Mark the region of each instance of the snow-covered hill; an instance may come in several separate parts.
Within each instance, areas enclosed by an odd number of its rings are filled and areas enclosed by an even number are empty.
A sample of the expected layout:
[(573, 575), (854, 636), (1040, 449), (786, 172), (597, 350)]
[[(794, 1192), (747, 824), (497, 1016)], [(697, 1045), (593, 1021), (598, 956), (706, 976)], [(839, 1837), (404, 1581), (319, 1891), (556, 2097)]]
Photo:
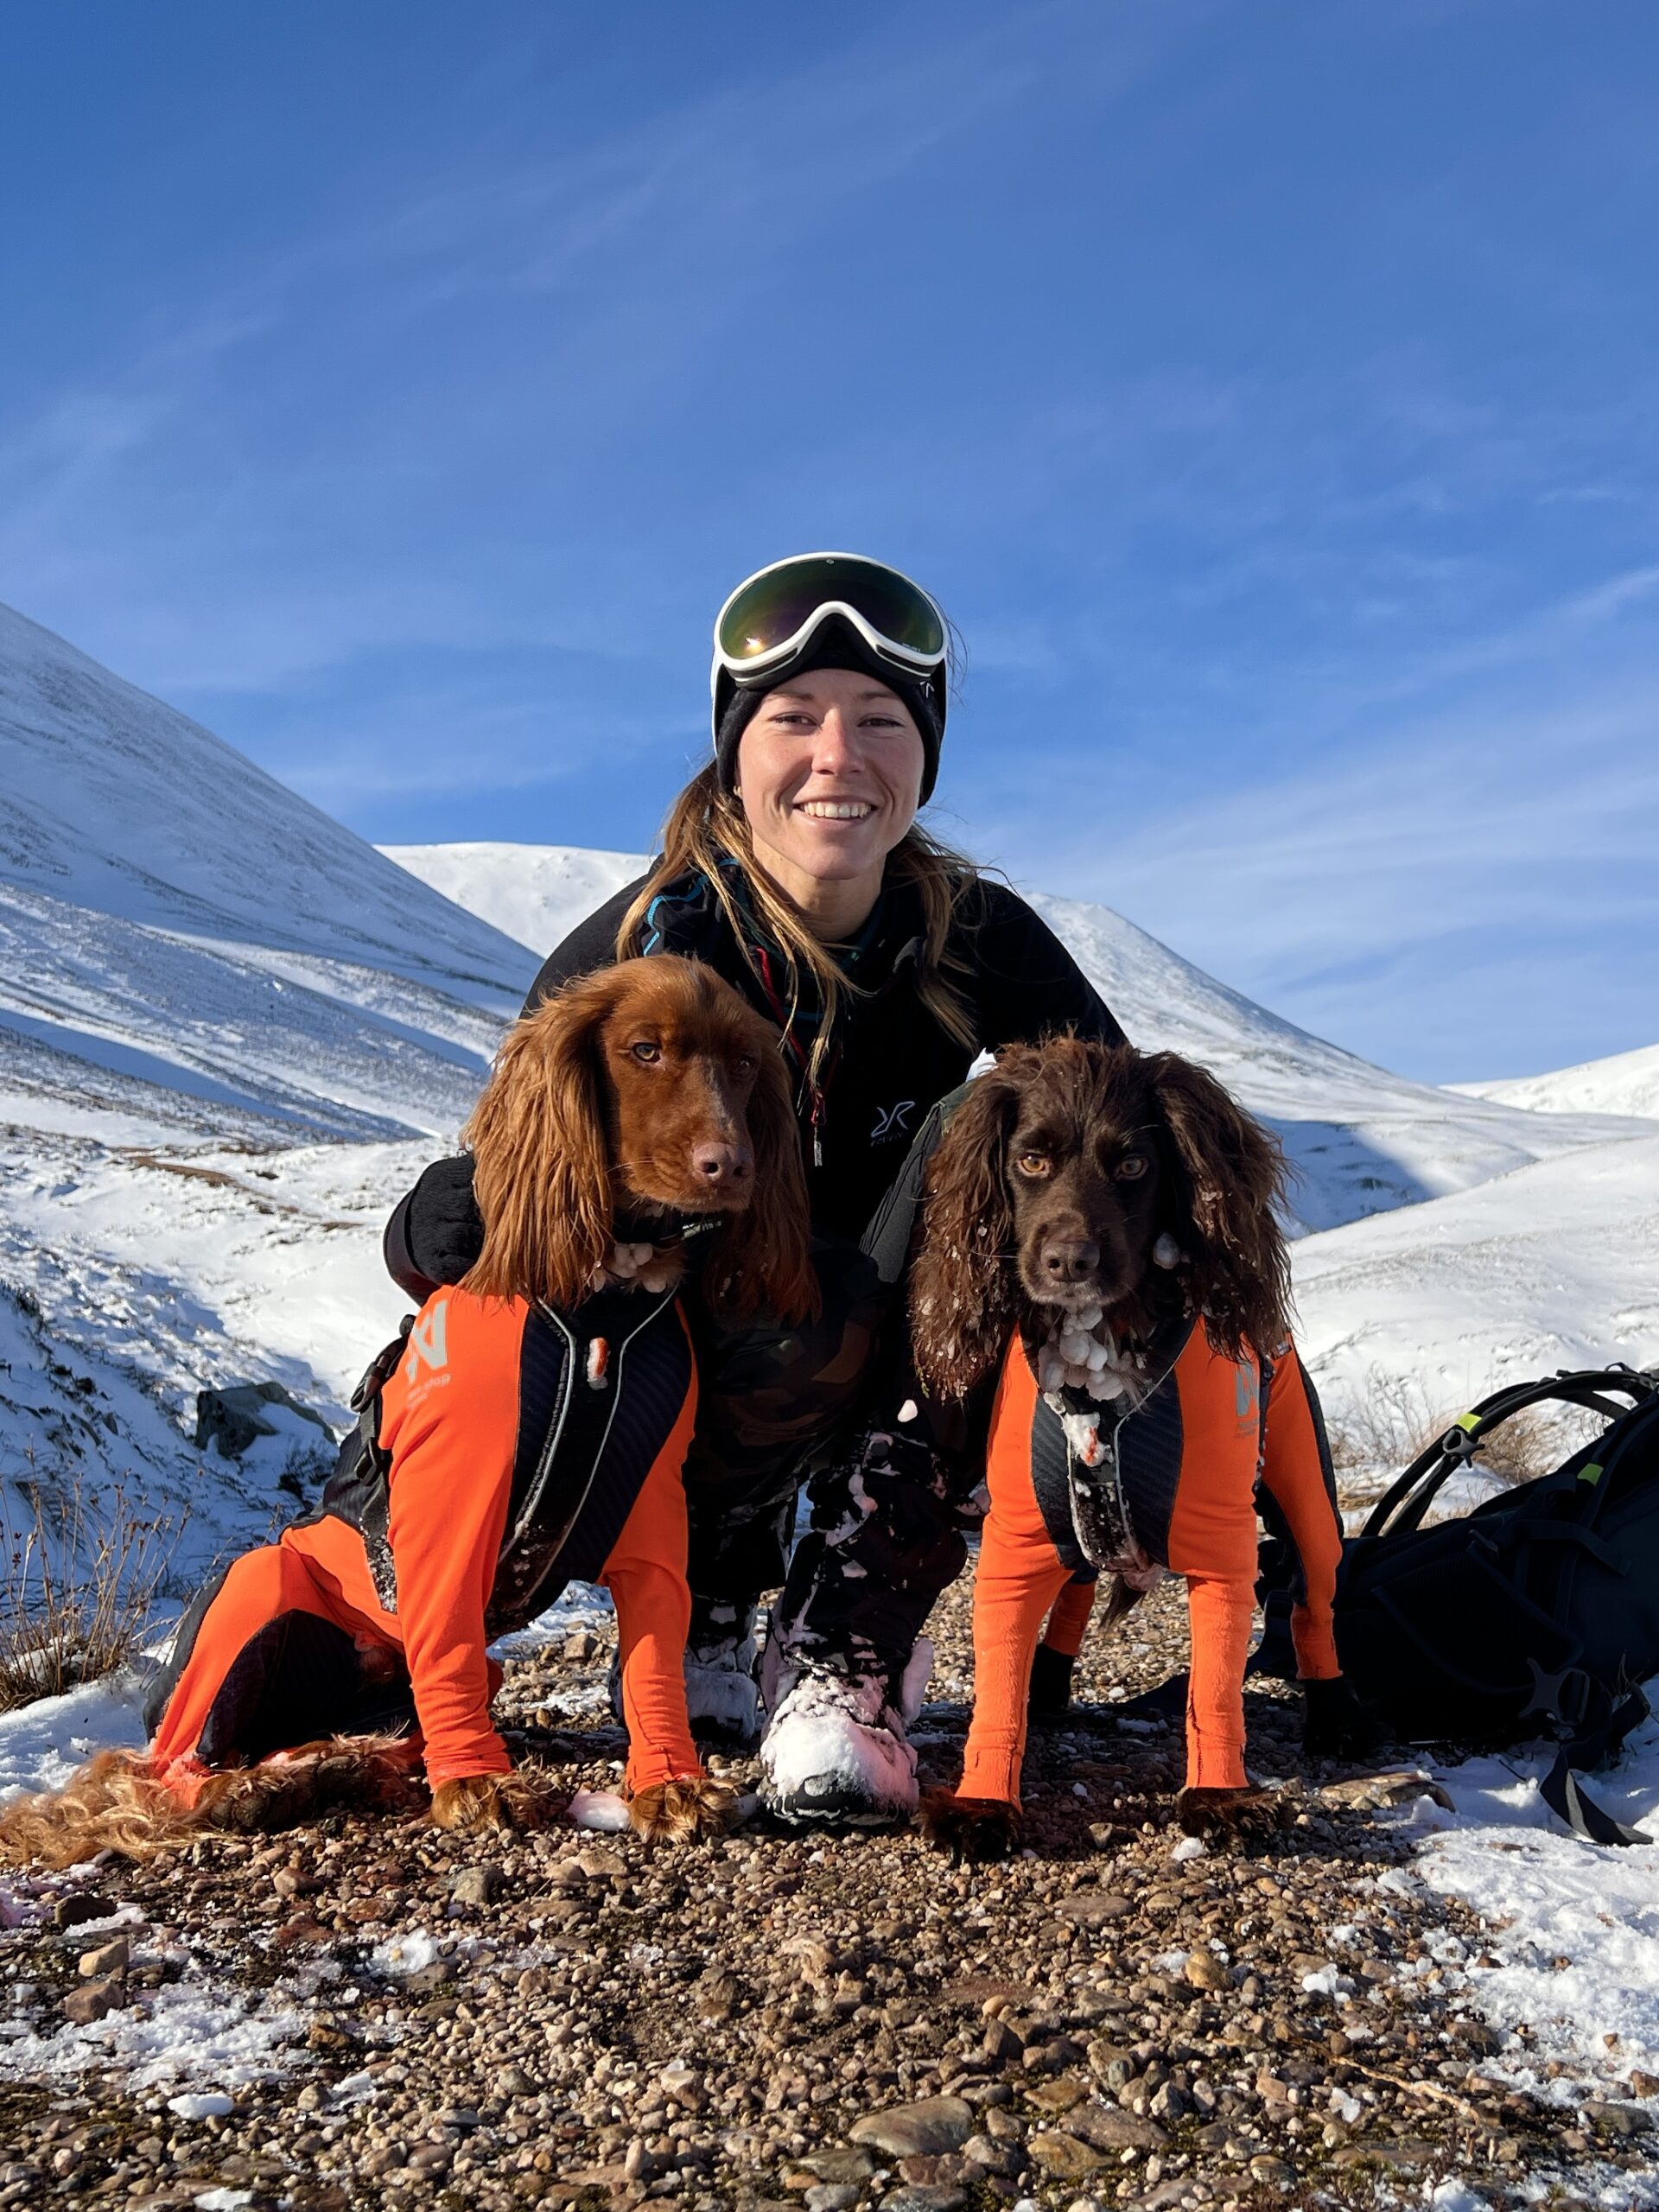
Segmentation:
[(1551, 1113), (1594, 1112), (1659, 1119), (1659, 1045), (1643, 1047), (1538, 1076), (1453, 1086), (1459, 1092), (1530, 1110)]
[(515, 1008), (534, 965), (512, 940), (444, 900), (197, 724), (124, 682), (45, 630), (0, 607), (0, 1112), (73, 1128), (111, 1112), (156, 1135), (194, 1129), (264, 1138), (436, 1136), (464, 1116), (505, 1016)]
[[(451, 1141), (537, 964), (525, 949), (437, 894), (203, 729), (22, 617), (0, 608), (0, 1357), (17, 1387), (0, 1406), (0, 1475), (67, 1459), (79, 1438), (90, 1482), (122, 1478), (169, 1503), (194, 1491), (188, 1554), (201, 1559), (267, 1525), (276, 1501), (217, 1459), (204, 1486), (188, 1443), (198, 1386), (276, 1380), (339, 1420), (351, 1383), (404, 1305), (378, 1262), (378, 1233), (390, 1205), (427, 1156)], [(89, 1404), (110, 1414), (87, 1429)]]
[[(1642, 1133), (1639, 1123), (1581, 1114), (1544, 1122), (1510, 1105), (1460, 1096), (1394, 1075), (1297, 1027), (1205, 973), (1107, 906), (1030, 894), (1138, 1043), (1179, 1051), (1205, 1063), (1278, 1129), (1298, 1173), (1293, 1199), (1301, 1229), (1319, 1230), (1468, 1187), (1586, 1143)], [(385, 849), (449, 898), (544, 953), (598, 903), (644, 871), (644, 856), (526, 845), (472, 843)]]

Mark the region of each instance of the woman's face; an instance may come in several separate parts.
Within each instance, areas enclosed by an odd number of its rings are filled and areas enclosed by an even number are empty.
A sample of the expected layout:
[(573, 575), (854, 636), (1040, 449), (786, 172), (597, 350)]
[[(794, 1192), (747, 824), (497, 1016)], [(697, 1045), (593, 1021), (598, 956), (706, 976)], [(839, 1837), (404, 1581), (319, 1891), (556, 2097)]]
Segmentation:
[(759, 861), (808, 915), (849, 911), (854, 893), (869, 893), (866, 912), (880, 889), (886, 856), (901, 840), (916, 815), (925, 762), (924, 743), (911, 712), (899, 696), (867, 672), (826, 668), (799, 676), (767, 693), (739, 740), (736, 785)]

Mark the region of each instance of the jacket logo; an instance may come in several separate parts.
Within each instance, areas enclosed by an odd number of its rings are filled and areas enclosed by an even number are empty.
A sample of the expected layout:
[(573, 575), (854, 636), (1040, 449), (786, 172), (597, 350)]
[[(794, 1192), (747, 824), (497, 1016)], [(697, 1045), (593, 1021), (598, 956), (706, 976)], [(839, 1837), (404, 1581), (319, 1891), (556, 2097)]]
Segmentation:
[(878, 1109), (877, 1117), (872, 1130), (870, 1141), (874, 1144), (911, 1135), (906, 1118), (915, 1109), (916, 1101), (912, 1098), (895, 1103), (891, 1108)]
[(447, 1299), (439, 1300), (429, 1314), (415, 1322), (409, 1335), (410, 1350), (404, 1368), (405, 1380), (412, 1385), (419, 1380), (423, 1365), (437, 1371), (447, 1364)]
[(1260, 1373), (1253, 1360), (1240, 1361), (1236, 1369), (1236, 1413), (1241, 1433), (1256, 1426), (1260, 1419)]

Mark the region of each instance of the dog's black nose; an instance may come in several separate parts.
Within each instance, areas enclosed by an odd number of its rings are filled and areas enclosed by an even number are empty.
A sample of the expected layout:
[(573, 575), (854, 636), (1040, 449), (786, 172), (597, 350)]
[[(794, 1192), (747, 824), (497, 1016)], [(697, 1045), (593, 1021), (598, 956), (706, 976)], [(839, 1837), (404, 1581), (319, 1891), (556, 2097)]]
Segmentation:
[(1100, 1255), (1098, 1243), (1088, 1239), (1052, 1238), (1043, 1243), (1039, 1262), (1045, 1276), (1057, 1285), (1072, 1285), (1090, 1280), (1097, 1273)]

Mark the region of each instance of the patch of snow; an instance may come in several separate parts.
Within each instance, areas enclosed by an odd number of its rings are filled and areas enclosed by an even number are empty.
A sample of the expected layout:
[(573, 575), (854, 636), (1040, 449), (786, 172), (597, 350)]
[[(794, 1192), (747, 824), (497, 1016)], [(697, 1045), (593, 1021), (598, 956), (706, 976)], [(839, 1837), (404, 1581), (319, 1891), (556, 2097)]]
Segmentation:
[(145, 1993), (135, 2003), (89, 2024), (69, 2024), (45, 2036), (33, 2031), (0, 2046), (0, 2078), (35, 2081), (69, 2079), (98, 2066), (118, 2069), (130, 2089), (156, 2087), (179, 2081), (213, 2083), (231, 2091), (284, 2071), (283, 2049), (304, 2036), (308, 2021), (288, 2005), (280, 1986), (257, 1996), (230, 1992), (196, 1967), (181, 1980)]
[[(1539, 1747), (1436, 1769), (1457, 1809), (1450, 1813), (1423, 1798), (1397, 1815), (1399, 1823), (1422, 1835), (1413, 1872), (1430, 1891), (1462, 1898), (1488, 1923), (1484, 1967), (1467, 1960), (1454, 1964), (1468, 2001), (1510, 2038), (1502, 2055), (1483, 2064), (1556, 2101), (1580, 2096), (1586, 2078), (1601, 2082), (1604, 2094), (1628, 2097), (1631, 2068), (1659, 2074), (1659, 1850), (1595, 1846), (1572, 1835), (1543, 1803), (1538, 1787), (1554, 1751)], [(1616, 1819), (1659, 1839), (1659, 1721), (1650, 1720), (1632, 1736), (1616, 1768), (1586, 1779), (1592, 1796)], [(1542, 2070), (1552, 2058), (1571, 2068), (1572, 2075), (1552, 2083)]]
[(227, 2116), (235, 2110), (234, 2100), (223, 2093), (184, 2093), (167, 2100), (168, 2108), (179, 2117), (189, 2120)]
[(573, 1795), (566, 1811), (576, 1828), (607, 1833), (626, 1832), (630, 1824), (627, 1803), (619, 1793), (580, 1789)]
[(370, 1955), (370, 1963), (378, 1972), (392, 1978), (404, 1978), (419, 1972), (433, 1963), (439, 1957), (439, 1943), (425, 1930), (416, 1929), (394, 1936), (375, 1946)]

